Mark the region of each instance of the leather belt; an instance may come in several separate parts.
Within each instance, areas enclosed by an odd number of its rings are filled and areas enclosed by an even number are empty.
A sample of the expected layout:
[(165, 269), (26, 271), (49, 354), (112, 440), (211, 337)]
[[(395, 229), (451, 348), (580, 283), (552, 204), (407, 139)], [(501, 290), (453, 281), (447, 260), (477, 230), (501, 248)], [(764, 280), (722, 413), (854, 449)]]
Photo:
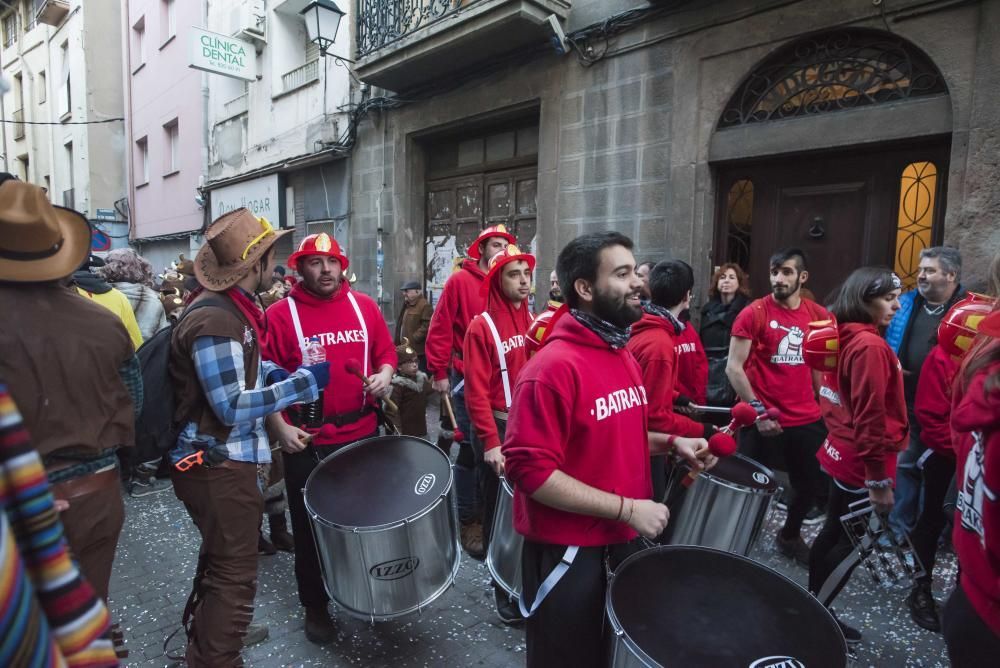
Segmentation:
[(53, 484), (51, 488), (54, 497), (59, 499), (68, 500), (84, 496), (101, 490), (109, 486), (118, 484), (118, 470), (116, 466), (62, 482)]
[(371, 413), (375, 412), (375, 408), (371, 404), (367, 404), (360, 409), (352, 412), (337, 414), (326, 417), (322, 422), (340, 427), (357, 422), (363, 417)]
[(501, 411), (494, 409), (492, 413), (494, 417), (501, 420), (506, 421), (508, 420), (508, 412)]

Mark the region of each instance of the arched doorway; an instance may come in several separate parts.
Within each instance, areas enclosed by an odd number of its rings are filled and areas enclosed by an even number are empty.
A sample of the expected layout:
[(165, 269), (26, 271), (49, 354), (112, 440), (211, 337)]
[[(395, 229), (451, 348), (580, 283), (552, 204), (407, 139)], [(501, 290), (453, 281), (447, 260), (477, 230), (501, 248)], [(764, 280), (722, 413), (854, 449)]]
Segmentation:
[(807, 36), (776, 50), (749, 73), (725, 107), (713, 138), (714, 165), (718, 176), (715, 263), (732, 260), (740, 263), (750, 274), (755, 295), (768, 291), (767, 259), (776, 248), (800, 247), (810, 256), (810, 287), (820, 301), (856, 267), (874, 263), (893, 267), (909, 286), (914, 285), (920, 250), (941, 240), (950, 140), (950, 105), (943, 77), (927, 56), (902, 38), (875, 30), (847, 29)]

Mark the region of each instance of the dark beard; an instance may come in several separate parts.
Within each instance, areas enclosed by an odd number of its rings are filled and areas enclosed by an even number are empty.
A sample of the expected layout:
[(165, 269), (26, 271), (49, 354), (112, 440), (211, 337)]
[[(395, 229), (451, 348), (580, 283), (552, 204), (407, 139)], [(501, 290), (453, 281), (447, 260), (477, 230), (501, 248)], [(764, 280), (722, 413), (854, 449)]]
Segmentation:
[(594, 315), (622, 329), (626, 328), (641, 319), (643, 313), (640, 306), (629, 306), (623, 299), (619, 301), (614, 298), (601, 293), (595, 292), (593, 306)]
[(550, 290), (549, 295), (549, 300), (557, 302), (562, 303), (566, 302), (561, 292), (558, 292)]
[(772, 296), (775, 300), (780, 301), (785, 301), (796, 294), (801, 288), (801, 282), (795, 288), (786, 294), (780, 295), (776, 292), (774, 287), (772, 287)]

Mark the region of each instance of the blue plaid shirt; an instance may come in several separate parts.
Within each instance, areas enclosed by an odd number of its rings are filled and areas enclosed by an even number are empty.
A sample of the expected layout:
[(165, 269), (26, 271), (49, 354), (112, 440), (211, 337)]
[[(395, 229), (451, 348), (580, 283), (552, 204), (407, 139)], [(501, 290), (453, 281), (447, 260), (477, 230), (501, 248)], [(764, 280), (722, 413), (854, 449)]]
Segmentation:
[(314, 376), (302, 368), (282, 381), (268, 386), (264, 385), (267, 374), (280, 367), (271, 362), (262, 362), (258, 371), (256, 385), (251, 389), (246, 388), (242, 345), (237, 341), (226, 337), (202, 336), (194, 340), (192, 355), (199, 381), (210, 405), (222, 424), (234, 426), (228, 440), (224, 443), (209, 435), (198, 433), (194, 421), (186, 424), (179, 435), (177, 445), (170, 453), (174, 463), (199, 450), (225, 447), (229, 459), (244, 462), (267, 463), (271, 461), (270, 446), (264, 423), (265, 417), (295, 404), (316, 401), (319, 392)]

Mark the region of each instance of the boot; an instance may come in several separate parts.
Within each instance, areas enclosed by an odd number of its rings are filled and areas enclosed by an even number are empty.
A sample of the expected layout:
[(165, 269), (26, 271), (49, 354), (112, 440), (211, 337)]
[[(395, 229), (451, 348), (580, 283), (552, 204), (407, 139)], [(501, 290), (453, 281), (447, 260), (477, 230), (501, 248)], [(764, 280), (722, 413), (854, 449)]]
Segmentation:
[(913, 622), (924, 629), (935, 632), (941, 632), (941, 624), (936, 601), (933, 596), (930, 582), (918, 582), (911, 591), (906, 600)]
[(277, 550), (274, 544), (273, 544), (265, 538), (262, 532), (259, 532), (258, 541), (258, 554), (268, 555), (268, 556), (276, 554)]
[(292, 536), (287, 529), (287, 521), (284, 513), (269, 515), (270, 541), (276, 549), (290, 553), (294, 552), (294, 541)]
[(336, 628), (332, 619), (325, 605), (314, 607), (306, 607), (305, 612), (305, 634), (307, 639), (311, 642), (321, 645), (327, 644), (335, 639), (336, 635)]
[(264, 641), (269, 637), (269, 629), (267, 625), (251, 623), (248, 626), (243, 639), (243, 646), (248, 647)]
[(482, 524), (477, 520), (461, 525), (460, 534), (460, 541), (463, 548), (472, 558), (482, 560), (485, 556)]

